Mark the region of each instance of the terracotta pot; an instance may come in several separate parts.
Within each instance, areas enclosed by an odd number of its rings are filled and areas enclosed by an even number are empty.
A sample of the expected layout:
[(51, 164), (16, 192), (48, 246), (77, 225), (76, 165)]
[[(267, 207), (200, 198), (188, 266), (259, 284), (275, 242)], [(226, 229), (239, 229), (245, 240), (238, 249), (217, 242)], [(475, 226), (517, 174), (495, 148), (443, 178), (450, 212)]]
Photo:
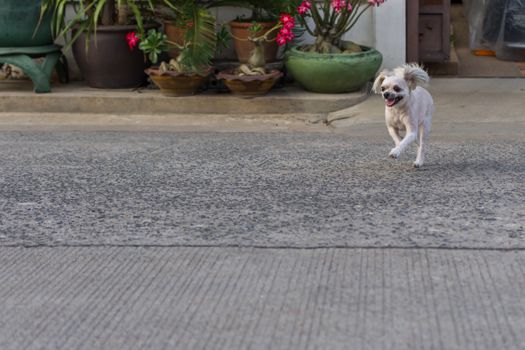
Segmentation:
[(189, 74), (169, 71), (161, 74), (158, 68), (150, 68), (145, 71), (159, 88), (162, 94), (170, 97), (194, 95), (206, 81), (209, 75), (205, 75), (203, 76), (195, 74)]
[(225, 84), (233, 94), (245, 96), (254, 96), (263, 95), (269, 92), (276, 83), (283, 75), (283, 73), (277, 70), (273, 70), (269, 73), (264, 75), (242, 76), (235, 74), (235, 69), (231, 69), (220, 72), (217, 76), (217, 79), (223, 80)]
[[(251, 53), (255, 48), (254, 44), (248, 41), (238, 40), (235, 37), (242, 39), (247, 39), (251, 34), (248, 29), (254, 24), (252, 23), (232, 21), (230, 24), (231, 32), (233, 36), (234, 46), (238, 59), (242, 63), (246, 63), (250, 57)], [(269, 37), (271, 41), (266, 43), (264, 48), (265, 52), (265, 58), (267, 63), (276, 61), (278, 50), (278, 45), (275, 40), (278, 31), (274, 31)], [(255, 35), (257, 36), (265, 34), (267, 32), (276, 25), (277, 22), (265, 22), (263, 23), (259, 23), (263, 29)]]
[[(132, 88), (140, 86), (146, 82), (147, 77), (144, 73), (144, 69), (148, 66), (143, 52), (136, 47), (132, 50), (128, 47), (126, 36), (129, 32), (136, 31), (136, 26), (130, 25), (123, 26), (119, 25), (113, 26), (98, 26), (96, 37), (92, 33), (89, 37), (89, 44), (86, 49), (86, 33), (82, 33), (72, 46), (74, 57), (88, 85), (94, 88)], [(159, 24), (153, 24), (149, 25), (145, 25), (145, 30), (153, 28), (159, 28)]]
[[(168, 40), (182, 46), (184, 42), (186, 31), (185, 29), (178, 26), (173, 22), (166, 21), (164, 24), (164, 31), (168, 38)], [(180, 53), (180, 49), (174, 49), (167, 52), (171, 58), (177, 58)]]

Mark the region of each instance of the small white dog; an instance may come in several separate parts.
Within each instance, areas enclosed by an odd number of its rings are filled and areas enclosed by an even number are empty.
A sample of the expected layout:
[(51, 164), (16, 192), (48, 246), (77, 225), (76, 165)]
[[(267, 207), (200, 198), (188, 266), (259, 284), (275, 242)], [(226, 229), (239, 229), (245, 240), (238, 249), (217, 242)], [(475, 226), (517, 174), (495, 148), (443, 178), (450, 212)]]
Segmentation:
[[(393, 158), (398, 159), (407, 146), (414, 142), (418, 142), (418, 151), (414, 166), (418, 168), (424, 164), (426, 149), (431, 126), (431, 122), (434, 109), (433, 99), (428, 91), (421, 86), (427, 85), (430, 79), (427, 73), (417, 64), (407, 64), (390, 71), (382, 71), (376, 79), (372, 88), (375, 93), (382, 94), (386, 104), (385, 115), (388, 132), (395, 142), (395, 146), (388, 155)], [(400, 131), (405, 131), (404, 138), (400, 136)]]

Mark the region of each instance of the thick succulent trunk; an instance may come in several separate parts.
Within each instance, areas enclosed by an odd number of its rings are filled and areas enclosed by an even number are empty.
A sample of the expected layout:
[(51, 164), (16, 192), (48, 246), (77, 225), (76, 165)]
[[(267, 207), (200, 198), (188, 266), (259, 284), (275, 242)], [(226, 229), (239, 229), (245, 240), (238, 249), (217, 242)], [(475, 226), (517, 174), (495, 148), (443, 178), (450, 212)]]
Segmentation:
[(340, 43), (340, 39), (334, 38), (329, 35), (318, 35), (316, 38), (315, 43), (310, 47), (308, 51), (312, 52), (323, 53), (340, 53), (341, 49), (338, 47)]
[(251, 53), (251, 55), (248, 61), (250, 68), (264, 68), (266, 64), (264, 50), (264, 40), (255, 40), (251, 41), (256, 45), (254, 49)]

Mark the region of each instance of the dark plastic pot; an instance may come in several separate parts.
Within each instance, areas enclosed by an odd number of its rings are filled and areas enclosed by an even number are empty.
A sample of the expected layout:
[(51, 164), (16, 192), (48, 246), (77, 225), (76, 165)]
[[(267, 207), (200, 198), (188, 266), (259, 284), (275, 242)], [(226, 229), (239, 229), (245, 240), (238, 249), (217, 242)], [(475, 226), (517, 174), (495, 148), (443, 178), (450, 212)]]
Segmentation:
[(33, 0), (0, 0), (0, 47), (24, 47), (45, 46), (53, 44), (53, 38), (51, 30), (51, 15), (45, 15), (39, 27), (40, 10), (41, 2)]
[[(142, 85), (147, 81), (147, 76), (144, 71), (148, 65), (145, 59), (143, 52), (136, 47), (131, 50), (128, 46), (126, 39), (126, 35), (130, 32), (136, 32), (136, 26), (118, 26), (98, 26), (96, 36), (92, 33), (89, 37), (89, 44), (86, 49), (86, 33), (81, 34), (72, 47), (75, 59), (87, 83), (90, 87), (111, 89), (116, 88), (134, 88)], [(159, 28), (158, 24), (145, 25), (145, 30), (153, 28)]]

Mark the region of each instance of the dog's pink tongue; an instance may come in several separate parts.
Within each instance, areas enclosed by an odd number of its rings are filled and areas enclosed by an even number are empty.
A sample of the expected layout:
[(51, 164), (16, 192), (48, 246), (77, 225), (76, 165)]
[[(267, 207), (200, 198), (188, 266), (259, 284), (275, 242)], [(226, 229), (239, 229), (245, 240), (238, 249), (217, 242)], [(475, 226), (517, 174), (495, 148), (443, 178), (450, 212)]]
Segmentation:
[(386, 102), (387, 106), (391, 107), (392, 106), (395, 104), (395, 99), (387, 99)]

